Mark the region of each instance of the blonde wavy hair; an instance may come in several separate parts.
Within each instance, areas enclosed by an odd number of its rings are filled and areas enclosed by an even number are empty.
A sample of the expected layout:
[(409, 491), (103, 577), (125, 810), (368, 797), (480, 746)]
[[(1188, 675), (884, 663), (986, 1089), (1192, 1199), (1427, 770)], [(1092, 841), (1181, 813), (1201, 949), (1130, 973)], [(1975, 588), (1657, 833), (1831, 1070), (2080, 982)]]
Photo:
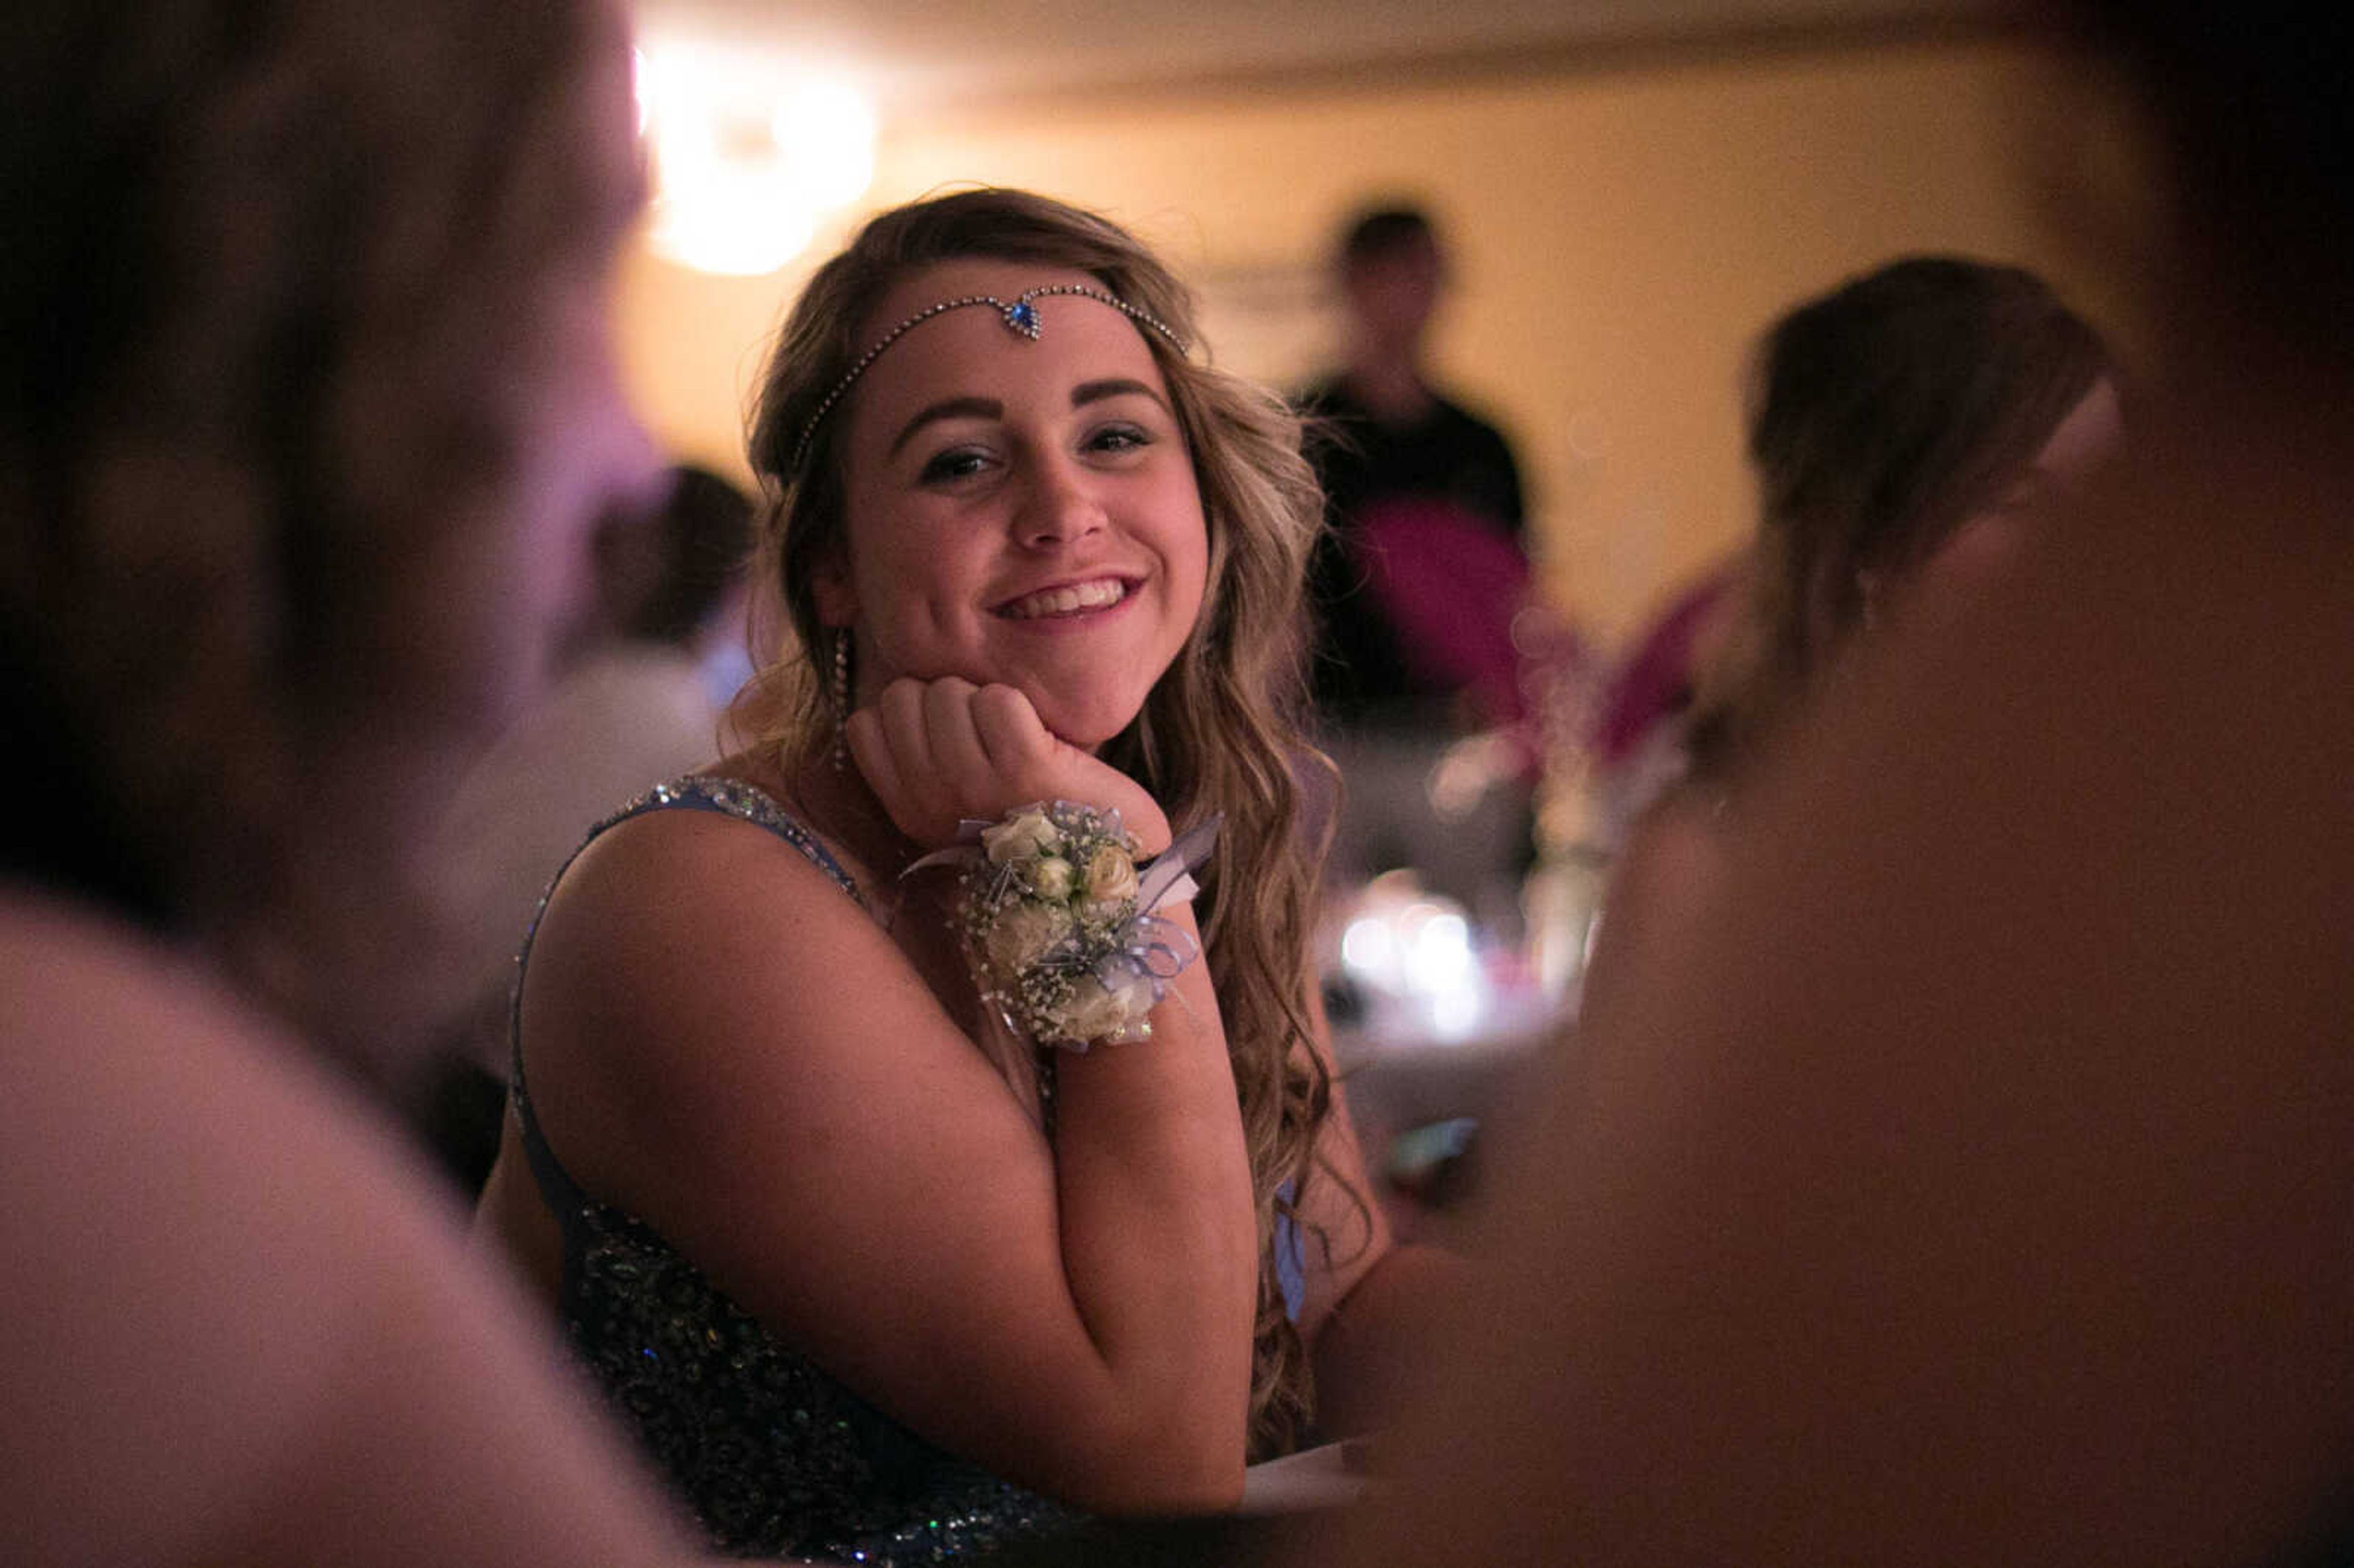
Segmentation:
[[(1315, 1143), (1331, 1105), (1330, 1075), (1311, 1040), (1310, 946), (1323, 844), (1304, 821), (1300, 769), (1331, 767), (1306, 743), (1294, 719), (1302, 698), (1303, 574), (1323, 511), (1295, 418), (1273, 394), (1184, 355), (1157, 333), (1145, 330), (1188, 443), (1207, 522), (1210, 562), (1203, 608), (1192, 634), (1134, 722), (1101, 755), (1150, 789), (1178, 828), (1225, 812), (1219, 852), (1198, 875), (1197, 913), (1224, 1018), (1249, 1151), (1261, 1254), (1252, 1381), (1250, 1452), (1257, 1458), (1292, 1447), (1311, 1417), (1314, 1391), (1301, 1340), (1286, 1310), (1272, 1244), (1278, 1213), (1298, 1213), (1310, 1181), (1340, 1179), (1319, 1168)], [(981, 258), (1079, 270), (1193, 342), (1193, 309), (1186, 289), (1133, 238), (1106, 219), (1031, 193), (984, 187), (911, 204), (878, 216), (811, 280), (781, 332), (763, 376), (748, 440), (752, 464), (770, 491), (755, 574), (756, 595), (772, 591), (790, 624), (786, 651), (764, 670), (734, 716), (739, 736), (807, 763), (824, 749), (839, 719), (806, 652), (824, 647), (812, 589), (818, 568), (846, 551), (840, 417), (817, 424), (797, 471), (793, 458), (822, 401), (857, 360), (876, 304), (908, 274), (949, 260)]]

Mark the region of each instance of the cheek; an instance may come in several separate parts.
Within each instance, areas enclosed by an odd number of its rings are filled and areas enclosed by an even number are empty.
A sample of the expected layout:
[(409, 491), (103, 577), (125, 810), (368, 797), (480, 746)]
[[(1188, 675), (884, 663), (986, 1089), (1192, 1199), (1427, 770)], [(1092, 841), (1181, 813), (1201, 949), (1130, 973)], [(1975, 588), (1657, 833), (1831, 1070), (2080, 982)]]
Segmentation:
[(535, 528), (504, 498), (488, 497), (481, 511), (454, 523), (405, 587), (387, 635), (406, 635), (414, 650), (408, 672), (416, 685), (407, 695), (419, 713), (430, 713), (450, 739), (468, 748), (483, 744), (537, 698), (550, 676), (556, 643), (569, 615), (569, 563), (547, 548)]
[(1212, 552), (1207, 525), (1197, 498), (1193, 503), (1188, 522), (1179, 532), (1172, 548), (1172, 575), (1180, 582), (1183, 601), (1181, 606), (1189, 628), (1199, 620), (1205, 603), (1212, 569)]
[(853, 561), (848, 579), (854, 603), (845, 620), (857, 624), (875, 656), (899, 673), (947, 673), (963, 668), (972, 632), (961, 617), (971, 595), (972, 571), (947, 544), (907, 536), (871, 540)]
[(898, 539), (870, 540), (856, 551), (848, 576), (856, 614), (864, 620), (906, 620), (933, 596), (933, 580), (944, 568), (938, 554), (915, 547)]

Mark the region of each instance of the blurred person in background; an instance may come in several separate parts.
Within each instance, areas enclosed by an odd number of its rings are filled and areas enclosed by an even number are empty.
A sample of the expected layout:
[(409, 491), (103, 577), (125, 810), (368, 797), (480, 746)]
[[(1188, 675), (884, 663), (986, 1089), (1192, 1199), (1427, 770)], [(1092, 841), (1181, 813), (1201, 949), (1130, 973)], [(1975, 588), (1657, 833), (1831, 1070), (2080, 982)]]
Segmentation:
[[(1969, 535), (1980, 548), (2076, 488), (2116, 450), (2121, 429), (2115, 371), (2100, 334), (2031, 271), (1958, 257), (1917, 255), (1882, 264), (1789, 310), (1765, 333), (1755, 354), (1745, 446), (1759, 495), (1759, 523), (1746, 549), (1680, 600), (1627, 668), (1599, 744), (1623, 757), (1610, 805), (1620, 845), (1643, 824), (1649, 838), (1721, 827), (1737, 775), (1791, 714), (1817, 697), (1844, 648), (1898, 611), (1905, 589), (1955, 539)], [(1645, 895), (1644, 855), (1634, 853), (1613, 886), (1621, 916)], [(1673, 683), (1679, 700), (1659, 703), (1640, 734), (1630, 722), (1638, 685), (1666, 698)]]
[(2116, 455), (2122, 431), (2115, 369), (2099, 334), (2030, 270), (1955, 257), (1921, 255), (1884, 264), (1793, 308), (1768, 328), (1757, 349), (1746, 447), (1760, 494), (1760, 524), (1729, 589), (1733, 599), (1678, 728), (1681, 759), (1635, 824), (1608, 887), (1606, 917), (1587, 986), (1616, 984), (1615, 948), (1649, 941), (1643, 926), (1679, 919), (1722, 835), (1741, 831), (1737, 781), (1772, 749), (1776, 732), (1812, 703), (1839, 701), (1840, 655), (1905, 612), (1907, 594), (1948, 548), (1980, 556), (2001, 550), (2020, 527), (2033, 527)]
[(1431, 217), (1416, 206), (1374, 207), (1351, 220), (1331, 263), (1346, 323), (1345, 365), (1299, 396), (1329, 524), (1311, 557), (1308, 594), (1316, 629), (1309, 672), (1320, 738), (1341, 768), (1344, 792), (1331, 871), (1344, 883), (1409, 863), (1437, 889), (1492, 914), (1513, 904), (1514, 880), (1528, 862), (1531, 832), (1526, 781), (1507, 769), (1475, 811), (1450, 806), (1445, 821), (1432, 804), (1431, 775), (1453, 745), (1470, 734), (1518, 724), (1524, 707), (1511, 623), (1529, 595), (1522, 480), (1512, 450), (1502, 432), (1435, 387), (1427, 362), (1429, 331), (1447, 286), (1448, 264)]
[(1759, 524), (1740, 583), (1739, 609), (1699, 676), (1687, 739), (1696, 781), (1723, 785), (1807, 696), (1849, 640), (1893, 614), (1900, 591), (1958, 535), (2049, 510), (2115, 451), (2121, 431), (2118, 384), (2101, 335), (2030, 270), (1957, 257), (1920, 255), (1884, 264), (1791, 310), (1770, 327), (1758, 347), (1746, 448), (1759, 492)]
[(1517, 1140), (1497, 1142), (1492, 1264), (1393, 1449), (1396, 1484), (1332, 1555), (1337, 1561), (2327, 1563), (2354, 1557), (2354, 1252), (2345, 1243), (2354, 1202), (2354, 446), (2342, 416), (2354, 385), (2354, 160), (2340, 71), (2311, 7), (2086, 0), (2062, 12), (2071, 79), (2112, 86), (2158, 201), (2080, 187), (2072, 205), (2149, 323), (2150, 375), (2136, 379), (2133, 450), (2036, 525), (1956, 540), (1923, 567), (1901, 609), (1841, 659), (1836, 694), (1790, 712), (1738, 777), (1738, 828), (1693, 867), (1675, 920), (1633, 927)]
[(1331, 527), (1311, 558), (1310, 594), (1320, 624), (1310, 679), (1319, 717), (1343, 728), (1386, 723), (1447, 726), (1456, 693), (1418, 655), (1410, 631), (1397, 625), (1371, 581), (1359, 536), (1364, 517), (1388, 502), (1420, 500), (1448, 503), (1465, 519), (1517, 546), (1526, 523), (1522, 484), (1512, 449), (1500, 430), (1434, 387), (1426, 362), (1429, 331), (1447, 284), (1447, 264), (1430, 217), (1416, 207), (1396, 206), (1371, 209), (1352, 218), (1338, 245), (1333, 268), (1346, 323), (1346, 364), (1300, 394), (1299, 411), (1311, 422), (1310, 448), (1326, 498)]
[(0, 14), (0, 712), (27, 790), (0, 825), (0, 1530), (10, 1563), (637, 1563), (679, 1553), (659, 1500), (503, 1281), (485, 1275), (387, 1118), (357, 1091), (402, 1075), (413, 847), (457, 768), (539, 683), (550, 638), (575, 598), (588, 520), (651, 479), (652, 452), (620, 396), (605, 314), (608, 273), (642, 199), (623, 26), (607, 5), (17, 0)]
[(1619, 853), (1634, 825), (1660, 796), (1683, 779), (1690, 768), (1689, 732), (1702, 673), (1714, 662), (1724, 637), (1745, 606), (1746, 551), (1719, 560), (1673, 589), (1663, 607), (1633, 639), (1601, 692), (1590, 734), (1594, 775), (1587, 840), (1605, 861)]

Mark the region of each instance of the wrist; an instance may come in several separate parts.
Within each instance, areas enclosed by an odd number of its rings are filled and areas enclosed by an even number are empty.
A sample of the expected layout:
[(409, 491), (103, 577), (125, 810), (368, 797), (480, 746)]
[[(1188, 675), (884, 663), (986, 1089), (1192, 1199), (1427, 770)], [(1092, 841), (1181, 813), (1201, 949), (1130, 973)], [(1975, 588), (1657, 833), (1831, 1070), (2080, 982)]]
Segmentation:
[(1170, 846), (1174, 835), (1167, 818), (1150, 797), (1138, 790), (1138, 803), (1117, 808), (1134, 845), (1136, 857), (1140, 861), (1148, 861), (1164, 853)]
[(1148, 1037), (1150, 1012), (1199, 950), (1190, 928), (1154, 913), (1161, 905), (1191, 895), (1187, 868), (1206, 854), (1218, 824), (1206, 822), (1161, 858), (1140, 854), (1141, 842), (1117, 811), (1065, 800), (1024, 806), (979, 832), (980, 853), (970, 857), (958, 896), (958, 921), (976, 984), (1016, 1032), (1043, 1044), (1083, 1050), (1095, 1042)]
[(1103, 771), (1109, 776), (1097, 788), (1083, 788), (1050, 798), (1115, 815), (1133, 842), (1134, 853), (1140, 860), (1149, 860), (1166, 850), (1174, 834), (1164, 811), (1149, 790), (1129, 776), (1106, 765)]

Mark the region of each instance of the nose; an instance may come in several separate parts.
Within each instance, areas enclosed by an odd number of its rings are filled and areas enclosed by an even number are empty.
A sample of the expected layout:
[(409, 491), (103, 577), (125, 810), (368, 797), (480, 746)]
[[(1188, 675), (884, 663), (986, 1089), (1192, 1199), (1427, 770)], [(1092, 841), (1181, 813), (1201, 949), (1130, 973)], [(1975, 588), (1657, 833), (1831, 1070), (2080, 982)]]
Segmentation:
[(1083, 466), (1062, 454), (1047, 453), (1031, 464), (1031, 480), (1014, 520), (1017, 541), (1026, 548), (1038, 549), (1067, 545), (1104, 527), (1108, 521), (1092, 477)]

